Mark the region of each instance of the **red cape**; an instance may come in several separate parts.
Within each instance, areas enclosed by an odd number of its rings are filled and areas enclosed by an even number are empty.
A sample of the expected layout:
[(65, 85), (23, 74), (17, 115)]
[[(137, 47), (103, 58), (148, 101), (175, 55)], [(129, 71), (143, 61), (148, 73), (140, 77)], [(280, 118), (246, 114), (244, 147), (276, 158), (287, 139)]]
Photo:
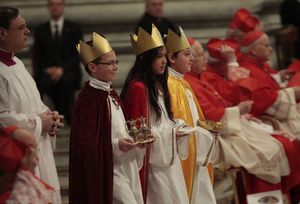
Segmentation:
[[(135, 119), (142, 116), (148, 119), (148, 100), (147, 89), (143, 82), (140, 81), (135, 79), (131, 81), (125, 94), (125, 96), (123, 100), (124, 110), (125, 116), (127, 120), (134, 119)], [(150, 148), (147, 148), (142, 169), (140, 171), (140, 178), (143, 195), (144, 201), (146, 204), (148, 178), (148, 174), (149, 168), (148, 169), (150, 154)]]
[(113, 158), (111, 138), (111, 122), (110, 109), (108, 101), (108, 92), (93, 88), (87, 82), (79, 95), (73, 116), (70, 140), (70, 153), (69, 198), (70, 204), (112, 204), (113, 192)]

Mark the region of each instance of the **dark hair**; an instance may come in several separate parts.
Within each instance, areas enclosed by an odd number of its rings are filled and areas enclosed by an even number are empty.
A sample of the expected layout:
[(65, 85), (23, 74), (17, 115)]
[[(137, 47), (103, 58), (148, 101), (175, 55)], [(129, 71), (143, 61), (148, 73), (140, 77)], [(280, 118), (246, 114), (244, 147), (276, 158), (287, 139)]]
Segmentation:
[[(91, 63), (97, 64), (97, 62), (98, 64), (101, 59), (101, 56), (97, 58), (85, 65), (84, 66), (86, 72), (90, 75), (91, 75), (91, 73), (89, 69), (88, 70), (88, 65)], [(88, 41), (85, 43), (91, 46), (93, 45), (93, 41), (91, 40), (89, 41)]]
[(156, 76), (154, 75), (152, 69), (152, 64), (155, 59), (158, 55), (160, 47), (154, 48), (143, 53), (137, 56), (135, 63), (128, 74), (120, 96), (122, 100), (124, 100), (129, 84), (133, 79), (137, 79), (143, 82), (147, 88), (148, 92), (148, 97), (150, 104), (154, 111), (156, 115), (156, 121), (161, 121), (162, 110), (158, 103), (158, 84), (162, 87), (164, 97), (164, 101), (168, 116), (172, 121), (173, 115), (171, 109), (170, 95), (167, 84), (168, 72), (167, 68), (162, 75)]
[(19, 14), (19, 10), (17, 8), (7, 7), (1, 7), (0, 10), (0, 27), (5, 28), (5, 29), (9, 28), (11, 21), (13, 21)]
[[(176, 57), (177, 59), (177, 57), (179, 53), (180, 52), (182, 51), (178, 51), (174, 53), (172, 53), (175, 59)], [(167, 66), (170, 67), (171, 65), (171, 63), (168, 56), (167, 59)]]

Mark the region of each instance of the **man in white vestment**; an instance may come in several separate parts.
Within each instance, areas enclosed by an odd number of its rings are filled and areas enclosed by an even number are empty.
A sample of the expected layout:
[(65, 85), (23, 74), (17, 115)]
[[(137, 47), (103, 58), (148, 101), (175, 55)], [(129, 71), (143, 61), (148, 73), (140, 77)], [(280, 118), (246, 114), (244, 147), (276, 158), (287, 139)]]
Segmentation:
[(55, 112), (51, 112), (48, 107), (44, 105), (41, 99), (35, 83), (31, 76), (26, 69), (24, 65), (14, 54), (24, 48), (30, 32), (26, 26), (26, 22), (19, 14), (18, 9), (6, 7), (0, 8), (0, 127), (14, 125), (28, 130), (36, 137), (37, 143), (38, 164), (35, 170), (35, 174), (47, 183), (51, 185), (55, 190), (52, 203), (61, 203), (60, 190), (57, 172), (53, 155), (53, 150), (55, 142), (55, 134), (63, 124), (59, 121), (64, 117)]

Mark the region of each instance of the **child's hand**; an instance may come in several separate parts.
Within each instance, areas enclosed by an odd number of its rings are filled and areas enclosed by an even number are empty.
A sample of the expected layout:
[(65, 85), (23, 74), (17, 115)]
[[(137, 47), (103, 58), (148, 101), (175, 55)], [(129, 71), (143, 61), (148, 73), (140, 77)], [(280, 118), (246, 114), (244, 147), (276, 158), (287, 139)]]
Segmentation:
[(119, 139), (119, 149), (124, 152), (127, 152), (131, 150), (136, 147), (137, 147), (137, 145), (134, 141), (133, 139), (129, 138), (121, 138), (123, 139)]

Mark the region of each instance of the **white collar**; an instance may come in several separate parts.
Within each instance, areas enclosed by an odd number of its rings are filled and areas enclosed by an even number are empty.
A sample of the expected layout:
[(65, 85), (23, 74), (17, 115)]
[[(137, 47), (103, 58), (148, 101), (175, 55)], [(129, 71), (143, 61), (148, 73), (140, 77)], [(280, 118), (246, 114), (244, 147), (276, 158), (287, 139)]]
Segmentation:
[(111, 85), (112, 83), (111, 82), (107, 82), (101, 81), (95, 78), (91, 77), (89, 77), (89, 85), (97, 89), (100, 89), (104, 91), (110, 91), (112, 90)]
[(61, 17), (59, 20), (55, 21), (52, 19), (50, 21), (50, 26), (52, 34), (56, 33), (55, 32), (55, 25), (59, 26), (57, 27), (58, 29), (59, 35), (61, 35), (63, 28), (64, 21), (64, 17)]
[(174, 77), (177, 78), (183, 79), (183, 77), (184, 75), (180, 73), (173, 69), (174, 68), (169, 67), (169, 74)]
[(50, 21), (51, 27), (55, 27), (54, 26), (56, 23), (58, 25), (58, 27), (62, 27), (63, 26), (64, 18), (65, 17), (62, 17), (56, 21), (52, 19)]

